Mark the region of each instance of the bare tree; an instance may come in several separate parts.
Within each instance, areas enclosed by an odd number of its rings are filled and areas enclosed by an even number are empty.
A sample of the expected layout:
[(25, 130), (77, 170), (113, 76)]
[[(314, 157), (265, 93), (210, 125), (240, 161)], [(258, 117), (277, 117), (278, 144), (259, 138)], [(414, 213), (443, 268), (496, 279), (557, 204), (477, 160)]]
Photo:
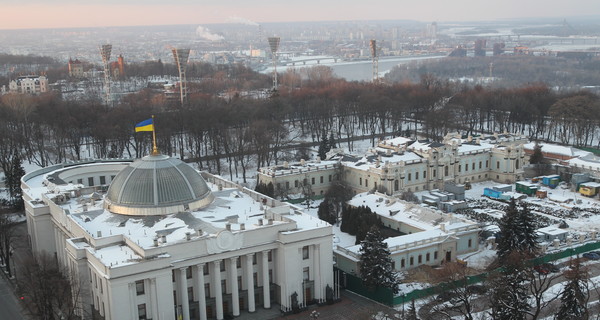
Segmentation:
[(79, 282), (70, 270), (61, 270), (58, 266), (55, 258), (45, 253), (35, 256), (31, 255), (25, 258), (21, 267), (22, 273), (29, 275), (18, 278), (18, 287), (27, 311), (31, 316), (37, 319), (53, 320), (64, 319), (68, 320), (73, 319), (79, 319), (82, 311), (80, 298), (81, 292)]
[(11, 263), (12, 249), (12, 244), (16, 237), (15, 228), (14, 230), (15, 223), (11, 217), (11, 215), (5, 214), (0, 214), (0, 265), (4, 265), (4, 266), (9, 277), (12, 277), (12, 271), (10, 267)]

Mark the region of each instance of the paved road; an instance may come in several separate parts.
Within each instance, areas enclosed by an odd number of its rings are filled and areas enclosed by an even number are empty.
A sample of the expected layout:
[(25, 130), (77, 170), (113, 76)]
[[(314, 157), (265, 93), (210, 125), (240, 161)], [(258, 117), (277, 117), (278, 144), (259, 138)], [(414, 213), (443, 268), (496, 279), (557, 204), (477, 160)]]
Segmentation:
[(20, 308), (18, 304), (18, 301), (14, 294), (10, 285), (6, 280), (5, 276), (0, 275), (0, 320), (23, 320), (24, 318), (21, 314)]

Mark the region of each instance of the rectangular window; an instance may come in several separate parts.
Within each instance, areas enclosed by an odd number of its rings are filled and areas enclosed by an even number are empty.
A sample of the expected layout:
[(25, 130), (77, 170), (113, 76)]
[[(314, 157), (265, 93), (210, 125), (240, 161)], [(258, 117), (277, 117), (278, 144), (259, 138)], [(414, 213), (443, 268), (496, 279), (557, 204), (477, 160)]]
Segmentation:
[(472, 246), (472, 239), (469, 239), (468, 242), (468, 247), (471, 248)]
[(480, 160), (479, 165), (479, 169), (482, 169), (482, 163)]
[(459, 164), (458, 167), (458, 172), (461, 172), (462, 168), (462, 165)]
[(186, 270), (186, 279), (191, 279), (192, 277), (192, 267), (190, 266), (191, 267), (187, 267)]
[(395, 270), (395, 261), (392, 261), (392, 269)]
[(472, 170), (475, 170), (475, 164), (473, 161), (472, 166)]
[(77, 182), (79, 184), (83, 184), (83, 179), (78, 179)]
[(303, 260), (309, 259), (309, 248), (308, 246), (304, 246), (302, 249), (302, 254)]
[(315, 178), (313, 177), (312, 176), (311, 181), (312, 185), (316, 184), (315, 183)]
[(269, 283), (273, 283), (273, 269), (269, 269), (268, 273), (269, 279)]
[(257, 258), (256, 254), (253, 254), (252, 257), (252, 264), (255, 265), (257, 264)]
[(322, 176), (320, 176), (320, 183), (322, 184), (324, 181), (324, 177)]
[(104, 176), (100, 176), (100, 183), (101, 185), (105, 185), (106, 183), (106, 177)]
[(368, 187), (368, 179), (365, 179), (365, 186)]
[(145, 294), (144, 280), (140, 280), (135, 282), (136, 289), (136, 293), (137, 295), (141, 295)]
[(226, 279), (223, 279), (222, 278), (221, 283), (222, 294), (226, 294), (227, 292), (227, 290)]
[(94, 179), (93, 177), (89, 177), (88, 180), (88, 186), (94, 186)]
[(414, 264), (414, 257), (411, 256), (410, 259), (410, 266), (413, 266)]
[(221, 260), (220, 266), (220, 270), (221, 272), (225, 271), (225, 267), (226, 269), (225, 265), (226, 261), (225, 260)]
[(423, 171), (423, 179), (426, 179), (427, 178), (426, 171)]
[(416, 172), (415, 175), (415, 180), (419, 180), (419, 172)]
[(258, 287), (258, 274), (259, 273), (255, 272), (253, 274), (253, 279), (254, 287)]
[(242, 258), (238, 257), (236, 259), (236, 268), (241, 268), (241, 259)]
[(237, 277), (238, 289), (239, 290), (241, 291), (242, 289), (242, 277), (241, 275)]
[(444, 169), (445, 172), (445, 176), (448, 176), (449, 174), (448, 166), (445, 166)]
[(433, 169), (433, 178), (437, 177), (436, 176), (436, 169)]
[(328, 177), (328, 181), (331, 182), (332, 182), (332, 175), (329, 175)]
[(405, 259), (403, 259), (405, 258), (401, 259), (401, 268), (405, 268)]
[(437, 260), (438, 258), (438, 252), (436, 251), (434, 251), (434, 260)]
[(362, 178), (359, 178), (359, 185), (363, 186), (362, 185)]
[(426, 262), (429, 262), (430, 260), (430, 253), (426, 253)]
[(294, 183), (295, 188), (298, 188), (299, 184), (298, 180), (295, 180)]
[(289, 189), (290, 188), (290, 184), (289, 181), (286, 181), (286, 189)]
[(500, 165), (499, 161), (497, 161), (497, 169), (499, 169)]
[(303, 281), (309, 281), (310, 277), (309, 272), (309, 267), (304, 267), (303, 270)]
[(272, 260), (272, 251), (268, 251), (267, 257), (268, 255), (268, 261), (271, 262)]
[(418, 264), (421, 264), (422, 262), (422, 255), (418, 255)]
[(139, 304), (138, 307), (138, 319), (141, 320), (146, 320), (146, 304)]
[(209, 273), (209, 269), (208, 264), (204, 264), (203, 267), (203, 275), (208, 275)]
[(206, 298), (211, 297), (210, 292), (210, 285), (209, 283), (205, 283), (204, 287), (205, 289), (205, 296), (208, 297)]
[(194, 301), (194, 292), (193, 287), (189, 287), (187, 288), (188, 294), (188, 301)]
[(412, 179), (412, 174), (410, 173), (408, 173), (408, 181), (411, 181)]

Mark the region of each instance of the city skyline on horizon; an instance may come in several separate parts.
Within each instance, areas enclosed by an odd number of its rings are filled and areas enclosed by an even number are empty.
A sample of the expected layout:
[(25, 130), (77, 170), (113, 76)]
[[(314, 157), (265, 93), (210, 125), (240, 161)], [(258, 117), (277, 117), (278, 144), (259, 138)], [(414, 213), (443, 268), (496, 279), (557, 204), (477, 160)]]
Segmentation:
[(575, 0), (571, 2), (549, 3), (541, 0), (534, 0), (525, 2), (514, 0), (480, 2), (473, 0), (456, 0), (452, 3), (441, 0), (418, 2), (383, 0), (376, 0), (368, 4), (355, 1), (332, 0), (324, 3), (313, 0), (308, 0), (301, 2), (285, 2), (270, 0), (258, 0), (251, 2), (244, 2), (232, 0), (224, 3), (214, 0), (207, 0), (200, 4), (194, 4), (184, 0), (175, 0), (166, 4), (162, 1), (154, 0), (129, 0), (125, 1), (107, 0), (101, 2), (83, 3), (72, 0), (54, 0), (50, 1), (34, 0), (24, 4), (0, 0), (0, 5), (7, 14), (0, 22), (0, 30), (102, 27), (160, 25), (234, 23), (256, 25), (263, 23), (289, 22), (346, 21), (409, 20), (428, 22), (435, 21), (446, 22), (549, 18), (590, 17), (591, 13), (600, 13), (600, 2), (596, 0)]

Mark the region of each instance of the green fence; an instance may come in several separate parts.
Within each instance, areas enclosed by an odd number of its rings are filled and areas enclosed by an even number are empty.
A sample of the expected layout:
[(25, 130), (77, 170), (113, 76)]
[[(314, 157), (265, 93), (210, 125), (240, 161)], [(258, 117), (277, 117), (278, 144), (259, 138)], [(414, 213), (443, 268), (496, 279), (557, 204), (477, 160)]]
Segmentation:
[[(350, 274), (345, 273), (346, 289), (358, 294), (387, 305), (393, 306), (407, 303), (413, 300), (421, 299), (427, 297), (437, 294), (452, 288), (460, 287), (465, 285), (464, 280), (458, 280), (451, 282), (447, 282), (423, 289), (417, 289), (405, 294), (394, 296), (391, 290), (386, 288), (382, 288), (372, 291), (363, 286), (362, 279)], [(536, 265), (577, 255), (587, 252), (600, 249), (600, 242), (589, 243), (573, 248), (568, 248), (562, 251), (545, 255), (531, 260), (532, 264)], [(484, 281), (488, 276), (490, 272), (486, 272), (476, 275), (466, 277), (466, 285), (471, 285)]]

